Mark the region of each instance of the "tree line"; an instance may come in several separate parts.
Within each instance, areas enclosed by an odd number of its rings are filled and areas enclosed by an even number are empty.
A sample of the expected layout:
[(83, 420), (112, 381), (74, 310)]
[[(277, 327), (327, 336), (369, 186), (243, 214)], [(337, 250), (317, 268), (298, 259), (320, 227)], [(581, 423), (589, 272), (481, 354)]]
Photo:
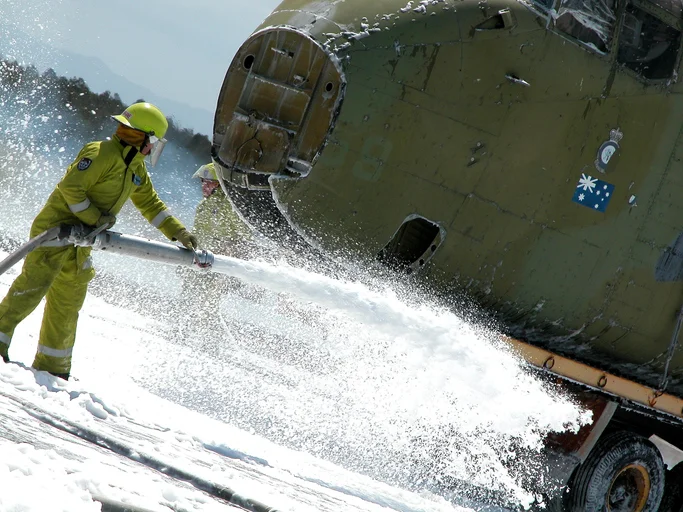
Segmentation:
[[(91, 91), (83, 79), (78, 77), (68, 78), (57, 75), (53, 69), (48, 69), (41, 74), (33, 65), (24, 66), (16, 61), (0, 60), (0, 108), (23, 116), (27, 124), (43, 129), (44, 136), (48, 137), (52, 127), (63, 137), (84, 142), (110, 135), (113, 131), (110, 115), (121, 113), (128, 105), (124, 104), (118, 94), (108, 91), (98, 94)], [(211, 143), (206, 135), (196, 134), (193, 130), (181, 127), (170, 117), (166, 138), (201, 160), (210, 155)], [(136, 101), (145, 101), (142, 97)]]

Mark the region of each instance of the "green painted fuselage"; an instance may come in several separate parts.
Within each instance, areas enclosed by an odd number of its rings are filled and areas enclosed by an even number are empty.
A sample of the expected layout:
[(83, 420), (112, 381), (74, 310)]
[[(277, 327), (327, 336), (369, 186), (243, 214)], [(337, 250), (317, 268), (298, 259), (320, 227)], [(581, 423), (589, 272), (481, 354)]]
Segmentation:
[[(679, 22), (654, 3), (612, 4), (602, 36), (561, 21), (562, 1), (546, 12), (544, 6), (504, 0), (473, 0), (413, 2), (386, 0), (285, 0), (266, 20), (234, 59), (219, 99), (214, 137), (214, 158), (223, 172), (225, 188), (245, 186), (228, 173), (276, 176), (260, 183), (261, 195), (268, 186), (290, 223), (311, 242), (334, 254), (347, 249), (357, 258), (375, 259), (406, 219), (416, 215), (438, 226), (442, 234), (440, 244), (419, 272), (424, 277), (463, 291), (502, 320), (510, 334), (655, 386), (659, 385), (683, 300), (683, 221), (683, 98), (676, 77), (680, 51)], [(274, 76), (285, 58), (296, 61), (303, 42), (323, 56), (334, 79), (309, 80), (304, 71)], [(270, 77), (279, 102), (303, 114), (282, 116), (265, 99), (267, 88), (245, 100), (251, 74)], [(258, 118), (283, 130), (279, 142), (263, 139), (256, 128), (236, 142), (235, 135), (252, 126), (248, 120), (224, 136), (237, 114)], [(670, 392), (683, 393), (683, 354), (676, 351), (670, 364)], [(633, 19), (665, 36), (645, 41), (633, 40)], [(278, 35), (247, 60), (248, 47), (279, 31)], [(277, 146), (285, 148), (275, 164), (259, 166)], [(328, 102), (314, 124), (310, 106)], [(252, 152), (230, 157), (230, 151), (253, 146)], [(303, 133), (309, 136), (307, 151), (301, 150)], [(326, 83), (333, 98), (323, 98)], [(298, 100), (296, 88), (309, 92)]]

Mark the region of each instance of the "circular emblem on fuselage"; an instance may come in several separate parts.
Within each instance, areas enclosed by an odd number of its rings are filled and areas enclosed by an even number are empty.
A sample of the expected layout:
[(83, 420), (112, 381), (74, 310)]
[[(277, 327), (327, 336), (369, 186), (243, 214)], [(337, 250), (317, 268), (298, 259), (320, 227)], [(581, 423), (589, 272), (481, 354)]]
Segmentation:
[(89, 168), (92, 163), (92, 160), (88, 158), (83, 158), (78, 162), (77, 166), (78, 170), (84, 171), (85, 170)]
[(602, 173), (606, 172), (609, 162), (615, 154), (620, 148), (619, 143), (623, 137), (623, 133), (617, 128), (610, 131), (610, 140), (603, 142), (599, 148), (597, 153), (597, 157), (595, 161), (595, 166), (598, 171)]
[(611, 158), (618, 149), (619, 145), (612, 141), (607, 141), (602, 144), (598, 152), (598, 164), (600, 168), (604, 170), (607, 166)]

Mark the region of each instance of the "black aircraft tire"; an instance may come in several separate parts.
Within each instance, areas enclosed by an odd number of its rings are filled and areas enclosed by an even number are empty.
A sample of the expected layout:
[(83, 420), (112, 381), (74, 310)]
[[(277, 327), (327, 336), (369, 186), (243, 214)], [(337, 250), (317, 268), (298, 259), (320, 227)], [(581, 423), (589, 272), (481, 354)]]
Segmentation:
[(683, 463), (679, 463), (671, 470), (666, 473), (665, 495), (660, 506), (660, 512), (683, 512)]
[(567, 510), (574, 512), (603, 512), (607, 510), (614, 512), (657, 512), (663, 496), (665, 467), (658, 449), (648, 439), (630, 432), (620, 431), (609, 434), (600, 439), (587, 458), (577, 469), (572, 479), (567, 498)]

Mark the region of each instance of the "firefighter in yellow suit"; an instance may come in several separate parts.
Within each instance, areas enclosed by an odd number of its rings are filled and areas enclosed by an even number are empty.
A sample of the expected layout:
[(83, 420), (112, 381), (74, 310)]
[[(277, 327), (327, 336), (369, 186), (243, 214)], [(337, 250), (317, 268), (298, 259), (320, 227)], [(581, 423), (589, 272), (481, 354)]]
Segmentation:
[[(210, 162), (200, 167), (192, 177), (200, 179), (203, 197), (196, 207), (193, 230), (202, 248), (210, 250), (216, 254), (244, 259), (256, 258), (263, 252), (256, 240), (249, 226), (239, 217), (219, 183), (214, 163)], [(232, 293), (256, 295), (255, 287), (247, 285), (234, 277), (213, 274), (201, 275), (187, 268), (179, 267), (178, 272), (182, 280), (183, 294), (186, 298), (188, 318), (192, 318), (192, 327), (202, 330), (223, 329), (217, 321), (220, 317), (216, 312), (223, 295)]]
[[(216, 174), (214, 162), (203, 165), (194, 173), (193, 178), (200, 178), (203, 198), (196, 206), (193, 230), (202, 248), (207, 249), (215, 253), (244, 259), (257, 255), (257, 246), (254, 242), (251, 231), (234, 210), (230, 201), (221, 188)], [(178, 269), (183, 280), (184, 294), (189, 294), (197, 299), (194, 316), (205, 320), (211, 317), (224, 289), (239, 290), (244, 286), (238, 279), (226, 276), (208, 275), (199, 276), (196, 272), (182, 267)]]
[(204, 248), (219, 254), (242, 258), (246, 258), (251, 255), (253, 247), (252, 234), (250, 229), (239, 217), (221, 188), (216, 173), (214, 163), (212, 162), (200, 167), (192, 177), (201, 179), (203, 198), (196, 207), (193, 230)]
[[(152, 104), (141, 102), (129, 106), (121, 115), (111, 116), (120, 124), (111, 139), (85, 144), (33, 222), (30, 233), (33, 237), (55, 226), (80, 224), (93, 227), (112, 226), (118, 213), (129, 198), (146, 219), (171, 240), (177, 240), (188, 248), (197, 248), (197, 239), (170, 212), (158, 196), (152, 184), (144, 160), (150, 153), (153, 165), (163, 146), (168, 123), (162, 112)], [(16, 326), (37, 307), (42, 298), (46, 297), (45, 309), (33, 368), (67, 379), (70, 373), (78, 316), (86, 295), (88, 284), (95, 274), (88, 247), (63, 246), (59, 247), (40, 247), (27, 255), (20, 275), (16, 278), (0, 306), (0, 354), (7, 363), (10, 343)]]

